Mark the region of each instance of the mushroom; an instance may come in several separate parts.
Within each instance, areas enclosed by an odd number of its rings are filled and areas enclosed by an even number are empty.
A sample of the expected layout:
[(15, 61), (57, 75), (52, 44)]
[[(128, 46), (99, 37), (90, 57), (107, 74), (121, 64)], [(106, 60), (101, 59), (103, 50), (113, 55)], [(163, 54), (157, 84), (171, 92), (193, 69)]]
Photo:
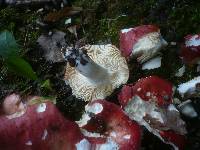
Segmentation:
[[(104, 101), (98, 100), (91, 103), (86, 106), (86, 111), (92, 116), (90, 121), (86, 119), (87, 125), (84, 126), (82, 121), (81, 131), (77, 124), (64, 118), (53, 103), (46, 99), (36, 96), (31, 96), (26, 99), (26, 107), (22, 107), (25, 109), (24, 113), (20, 116), (13, 117), (11, 118), (6, 116), (9, 114), (0, 114), (0, 147), (2, 147), (6, 150), (14, 149), (17, 150), (23, 150), (30, 149), (35, 150), (39, 149), (60, 150), (100, 150), (107, 149), (105, 150), (121, 149), (119, 150), (129, 149), (138, 150), (140, 145), (141, 131), (140, 127), (136, 122), (132, 122), (123, 112), (119, 107), (114, 104)], [(3, 106), (2, 110), (10, 110), (10, 108), (8, 109), (7, 104), (13, 105), (17, 100), (20, 104), (21, 98), (18, 94), (13, 94), (6, 97)], [(11, 108), (19, 108), (14, 110), (11, 115), (17, 111), (21, 111), (21, 107), (16, 107), (17, 105)], [(106, 131), (100, 135), (100, 133), (92, 133), (94, 132), (103, 131), (105, 126)], [(114, 119), (112, 115), (116, 116)]]
[(78, 98), (81, 98), (87, 101), (98, 99), (102, 99), (111, 94), (115, 88), (117, 88), (121, 85), (126, 83), (129, 77), (129, 72), (127, 64), (125, 58), (121, 56), (120, 51), (114, 46), (110, 44), (105, 45), (87, 45), (78, 49), (72, 48), (67, 48), (64, 54), (64, 58), (68, 61), (68, 65), (67, 65), (64, 79), (67, 81), (72, 89), (72, 93)]
[[(178, 143), (174, 143), (171, 136), (172, 135), (179, 137), (181, 141), (185, 141), (182, 139), (185, 139), (184, 134), (186, 134), (185, 122), (180, 118), (179, 112), (172, 103), (173, 87), (171, 83), (163, 79), (156, 76), (152, 76), (143, 78), (136, 82), (135, 85), (132, 84), (124, 86), (118, 96), (119, 101), (128, 116), (133, 120), (144, 126), (151, 132), (158, 137), (164, 142), (171, 145), (175, 148), (181, 149), (184, 144), (180, 145)], [(166, 134), (170, 131), (172, 132), (170, 135)]]
[(175, 150), (184, 150), (187, 142), (186, 137), (182, 135), (176, 133), (176, 132), (168, 130), (169, 131), (160, 131), (159, 133), (162, 138), (163, 139), (164, 139), (166, 144), (168, 144), (172, 145)]
[(19, 95), (14, 93), (9, 95), (8, 95), (3, 102), (3, 111), (5, 115), (10, 116), (17, 116), (17, 114), (23, 114), (25, 111), (25, 106), (22, 101)]
[(193, 79), (181, 84), (179, 84), (177, 89), (179, 93), (185, 101), (178, 105), (179, 110), (186, 120), (195, 119), (193, 120), (198, 119), (196, 120), (200, 119), (199, 117), (200, 112), (198, 108), (199, 108), (200, 102), (199, 103), (200, 95), (200, 76), (194, 78)]
[(194, 35), (188, 35), (185, 37), (185, 41), (183, 45), (182, 43), (180, 54), (181, 59), (182, 57), (183, 62), (190, 65), (195, 64), (199, 64), (200, 62), (200, 34), (196, 34)]
[[(79, 128), (77, 124), (64, 118), (53, 103), (49, 101), (40, 102), (33, 104), (29, 103), (31, 98), (31, 96), (27, 103), (26, 107), (23, 107), (25, 110), (23, 114), (19, 116), (12, 117), (8, 117), (8, 114), (0, 114), (0, 147), (6, 150), (25, 150), (29, 149), (36, 150), (66, 150), (76, 150), (76, 144), (80, 142), (84, 137)], [(16, 94), (13, 94), (6, 97), (4, 103), (3, 108), (5, 113), (10, 113), (10, 108), (7, 107), (7, 104), (9, 104), (15, 109), (9, 116), (21, 110), (20, 96)], [(16, 106), (18, 105), (13, 105), (17, 100), (20, 107)]]
[(146, 62), (142, 65), (142, 70), (147, 70), (145, 69), (149, 70), (154, 69), (161, 67), (161, 61), (162, 57), (158, 56), (158, 57), (153, 58)]
[(160, 29), (157, 26), (153, 25), (143, 25), (133, 28), (126, 29), (122, 29), (120, 33), (120, 49), (123, 55), (124, 56), (128, 58), (131, 57), (137, 57), (137, 61), (141, 63), (143, 63), (157, 54), (161, 49), (167, 45), (167, 43), (162, 37), (160, 33)]
[[(132, 121), (128, 118), (120, 107), (112, 103), (102, 100), (95, 100), (86, 105), (85, 110), (86, 111), (83, 115), (81, 120), (76, 123), (78, 123), (80, 128), (82, 128), (82, 132), (85, 136), (90, 138), (92, 137), (96, 144), (97, 143), (101, 143), (94, 145), (96, 149), (100, 148), (100, 149), (104, 147), (107, 150), (114, 150), (112, 149), (121, 150), (139, 150), (140, 146), (141, 136), (141, 129), (139, 125), (134, 121)], [(104, 137), (106, 139), (104, 143), (103, 141)]]
[(187, 98), (192, 96), (195, 97), (193, 96), (198, 97), (200, 97), (200, 76), (198, 76), (196, 77), (191, 80), (181, 84), (179, 84), (177, 89), (178, 91), (181, 95), (183, 97)]
[(199, 100), (195, 100), (195, 99), (193, 100), (189, 99), (185, 101), (178, 105), (178, 108), (180, 112), (185, 118), (194, 119), (198, 118), (200, 116), (197, 108), (199, 104), (197, 106), (197, 103), (199, 103)]

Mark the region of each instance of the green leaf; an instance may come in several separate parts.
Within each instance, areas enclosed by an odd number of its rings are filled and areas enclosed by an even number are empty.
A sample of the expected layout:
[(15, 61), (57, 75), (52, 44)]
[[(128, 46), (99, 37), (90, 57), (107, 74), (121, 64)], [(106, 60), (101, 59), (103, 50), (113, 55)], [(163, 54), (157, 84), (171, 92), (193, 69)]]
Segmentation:
[(51, 84), (49, 79), (46, 80), (41, 83), (41, 87), (44, 88), (49, 89), (47, 90), (52, 90)]
[(17, 56), (10, 56), (12, 57), (7, 57), (9, 58), (4, 61), (6, 62), (9, 69), (13, 71), (17, 74), (24, 77), (34, 80), (38, 79), (37, 78), (37, 77), (30, 64), (23, 59)]
[(8, 58), (9, 56), (13, 56), (17, 55), (18, 51), (19, 53), (19, 48), (14, 37), (10, 32), (6, 30), (7, 31), (3, 31), (0, 35), (0, 55), (4, 58)]

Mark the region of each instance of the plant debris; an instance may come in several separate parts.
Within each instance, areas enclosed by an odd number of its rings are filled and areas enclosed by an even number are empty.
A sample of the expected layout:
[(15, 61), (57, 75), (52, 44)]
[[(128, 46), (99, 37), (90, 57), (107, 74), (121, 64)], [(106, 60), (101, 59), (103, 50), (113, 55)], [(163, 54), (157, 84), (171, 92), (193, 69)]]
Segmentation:
[(38, 43), (41, 47), (44, 52), (44, 57), (45, 57), (47, 61), (58, 62), (63, 62), (64, 60), (62, 55), (61, 50), (62, 47), (66, 47), (67, 44), (65, 38), (66, 34), (64, 32), (60, 31), (57, 31), (50, 33), (46, 35), (44, 34), (39, 37), (37, 41)]
[(48, 13), (44, 18), (44, 21), (47, 22), (55, 22), (60, 20), (64, 18), (65, 16), (65, 18), (68, 17), (75, 15), (81, 12), (82, 10), (82, 8), (80, 7), (64, 7), (64, 8), (58, 11)]

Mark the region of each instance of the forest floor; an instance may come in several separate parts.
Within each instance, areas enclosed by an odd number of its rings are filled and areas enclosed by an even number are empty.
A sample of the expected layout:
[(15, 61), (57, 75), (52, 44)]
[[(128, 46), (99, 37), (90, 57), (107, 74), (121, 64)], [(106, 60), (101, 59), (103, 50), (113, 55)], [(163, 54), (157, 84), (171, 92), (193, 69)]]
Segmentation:
[[(179, 56), (180, 44), (184, 40), (184, 36), (191, 34), (200, 33), (200, 1), (196, 0), (123, 0), (76, 0), (68, 5), (69, 9), (67, 13), (61, 11), (60, 5), (54, 3), (50, 4), (31, 4), (20, 6), (16, 6), (4, 5), (0, 6), (0, 31), (7, 30), (13, 34), (17, 42), (20, 46), (20, 56), (31, 65), (37, 76), (37, 80), (32, 80), (26, 77), (22, 76), (16, 71), (9, 70), (7, 64), (2, 57), (0, 60), (0, 101), (8, 94), (13, 92), (17, 92), (24, 96), (29, 95), (39, 95), (45, 97), (49, 97), (56, 100), (57, 107), (69, 118), (73, 120), (78, 120), (83, 112), (86, 102), (73, 96), (70, 88), (63, 79), (66, 62), (53, 60), (48, 60), (45, 56), (45, 52), (37, 42), (38, 38), (43, 34), (51, 34), (58, 30), (66, 33), (65, 38), (68, 44), (74, 44), (79, 40), (84, 40), (85, 43), (94, 44), (104, 44), (111, 43), (119, 47), (119, 33), (121, 29), (133, 27), (144, 24), (154, 24), (160, 27), (162, 35), (169, 44), (162, 52), (162, 64), (160, 68), (149, 70), (142, 70), (140, 65), (138, 65), (134, 59), (129, 63), (130, 75), (128, 83), (133, 83), (142, 77), (153, 75), (157, 75), (171, 82), (176, 86), (189, 80), (199, 75), (196, 70), (196, 66), (190, 66), (186, 65), (186, 70), (183, 76), (179, 77), (175, 76), (176, 71), (184, 65)], [(162, 148), (162, 150), (169, 150), (171, 147), (164, 144), (156, 137), (147, 132), (144, 132), (142, 144), (142, 150), (153, 150)], [(196, 150), (200, 149), (200, 133), (199, 124), (191, 124), (187, 122), (189, 130), (188, 136), (189, 142), (186, 148), (188, 150)], [(114, 91), (112, 95), (106, 99), (117, 104), (117, 95), (121, 87)], [(76, 32), (70, 32), (68, 28), (76, 25)], [(181, 101), (181, 96), (176, 93), (175, 94)]]

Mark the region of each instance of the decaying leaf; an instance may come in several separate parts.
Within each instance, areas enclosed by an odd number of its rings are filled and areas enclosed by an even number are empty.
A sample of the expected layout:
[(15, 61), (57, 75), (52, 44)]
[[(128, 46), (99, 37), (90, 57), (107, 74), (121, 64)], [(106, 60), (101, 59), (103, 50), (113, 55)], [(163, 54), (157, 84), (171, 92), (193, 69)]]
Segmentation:
[(44, 56), (46, 59), (46, 60), (54, 62), (62, 62), (64, 60), (62, 56), (61, 49), (64, 46), (66, 46), (65, 37), (66, 34), (64, 32), (60, 31), (57, 31), (52, 34), (50, 35), (44, 35), (44, 34), (39, 37), (37, 41), (42, 48), (44, 52)]
[(44, 21), (49, 22), (54, 22), (58, 21), (63, 18), (66, 17), (67, 17), (78, 14), (79, 13), (83, 10), (82, 9), (81, 7), (65, 7), (61, 10), (57, 11), (48, 13), (44, 18)]

